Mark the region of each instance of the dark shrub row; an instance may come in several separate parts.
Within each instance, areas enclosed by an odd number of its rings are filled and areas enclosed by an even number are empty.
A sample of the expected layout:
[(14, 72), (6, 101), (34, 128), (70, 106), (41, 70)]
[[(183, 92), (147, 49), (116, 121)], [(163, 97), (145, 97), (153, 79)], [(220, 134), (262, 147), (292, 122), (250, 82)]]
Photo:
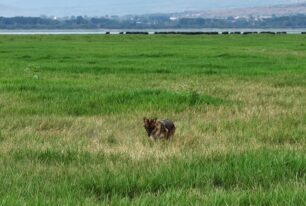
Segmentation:
[[(225, 31), (223, 32), (182, 32), (168, 31), (166, 32), (155, 32), (152, 34), (159, 35), (219, 35), (217, 34), (228, 35), (230, 34), (235, 35), (242, 35), (261, 34), (269, 34), (273, 35), (278, 34), (287, 34), (287, 32), (283, 31), (276, 32), (268, 31), (256, 32), (251, 31), (243, 32), (238, 31), (232, 32)], [(119, 34), (136, 35), (148, 35), (151, 33), (147, 32), (142, 32), (135, 31), (131, 32), (119, 32)], [(110, 32), (106, 32), (105, 34), (111, 34)], [(301, 34), (306, 34), (306, 32), (301, 32)]]
[(148, 32), (126, 32), (125, 34), (129, 35), (134, 34), (144, 35), (148, 35), (150, 33)]
[(256, 34), (258, 34), (258, 32), (243, 32), (243, 35)]
[(275, 32), (265, 31), (264, 32), (260, 32), (260, 34), (270, 34), (275, 35), (276, 33)]
[(153, 34), (170, 34), (185, 35), (217, 35), (220, 33), (216, 32), (156, 32)]

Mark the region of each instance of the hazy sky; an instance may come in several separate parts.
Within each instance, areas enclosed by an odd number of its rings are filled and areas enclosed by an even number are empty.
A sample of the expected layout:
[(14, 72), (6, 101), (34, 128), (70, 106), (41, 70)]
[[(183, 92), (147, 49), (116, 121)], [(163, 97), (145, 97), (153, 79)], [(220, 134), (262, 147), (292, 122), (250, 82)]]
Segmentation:
[(299, 0), (209, 0), (135, 0), (0, 0), (0, 16), (16, 16), (20, 15), (29, 16), (38, 16), (42, 14), (62, 16), (69, 15), (77, 15), (100, 16), (107, 14), (116, 14), (120, 15), (125, 14), (134, 14), (174, 12), (190, 10), (201, 10), (225, 8), (250, 7), (280, 4), (306, 2)]

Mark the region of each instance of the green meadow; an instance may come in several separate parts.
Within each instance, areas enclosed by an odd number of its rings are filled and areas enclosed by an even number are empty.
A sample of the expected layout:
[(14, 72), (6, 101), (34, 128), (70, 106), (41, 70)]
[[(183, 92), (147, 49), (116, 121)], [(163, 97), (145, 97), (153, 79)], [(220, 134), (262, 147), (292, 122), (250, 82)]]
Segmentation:
[[(77, 35), (13, 36), (0, 36), (0, 205), (295, 205), (306, 205), (306, 35), (220, 35), (216, 36), (150, 35)], [(143, 117), (169, 118), (175, 122), (177, 128), (174, 140), (153, 142), (149, 140), (143, 127)]]

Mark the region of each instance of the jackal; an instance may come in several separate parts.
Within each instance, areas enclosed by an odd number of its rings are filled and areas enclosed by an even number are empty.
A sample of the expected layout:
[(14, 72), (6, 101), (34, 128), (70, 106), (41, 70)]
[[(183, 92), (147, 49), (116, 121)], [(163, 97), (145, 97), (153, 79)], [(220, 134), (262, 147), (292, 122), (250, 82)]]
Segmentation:
[(172, 139), (175, 133), (176, 128), (172, 120), (157, 120), (157, 118), (151, 119), (145, 118), (143, 119), (144, 123), (144, 128), (146, 129), (148, 137), (152, 139), (153, 140), (161, 139), (165, 139), (167, 140)]

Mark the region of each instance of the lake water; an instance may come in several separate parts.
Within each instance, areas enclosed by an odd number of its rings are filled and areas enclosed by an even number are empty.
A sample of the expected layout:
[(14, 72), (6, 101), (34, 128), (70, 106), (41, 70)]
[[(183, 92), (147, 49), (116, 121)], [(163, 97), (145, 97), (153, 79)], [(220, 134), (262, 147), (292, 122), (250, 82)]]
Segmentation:
[(110, 29), (84, 30), (0, 30), (0, 35), (56, 35), (69, 34), (73, 35), (73, 34), (77, 35), (84, 34), (105, 34), (106, 32), (110, 32), (110, 34), (118, 34), (121, 32), (129, 32), (134, 31), (149, 32), (151, 35), (155, 32), (168, 32), (172, 31), (179, 32), (220, 32), (218, 33), (225, 32), (237, 32), (235, 31), (244, 32), (263, 32), (267, 31), (276, 32), (286, 32), (289, 34), (301, 34), (302, 32), (306, 32), (306, 28), (304, 29), (222, 29), (206, 28), (204, 29), (167, 29), (153, 30), (147, 29), (149, 30), (114, 30)]

